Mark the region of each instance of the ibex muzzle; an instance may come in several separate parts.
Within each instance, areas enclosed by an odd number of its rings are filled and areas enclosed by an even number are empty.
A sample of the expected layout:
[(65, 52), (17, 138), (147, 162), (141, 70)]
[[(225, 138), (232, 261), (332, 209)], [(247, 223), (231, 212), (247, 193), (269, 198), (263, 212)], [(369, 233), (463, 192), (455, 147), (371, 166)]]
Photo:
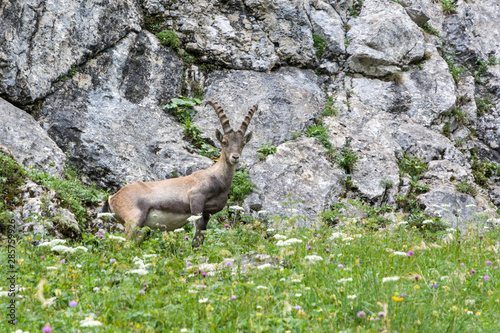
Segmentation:
[(136, 181), (124, 187), (109, 198), (105, 206), (121, 221), (125, 224), (127, 235), (133, 236), (138, 228), (145, 226), (155, 228), (162, 225), (169, 231), (179, 228), (186, 224), (190, 216), (197, 215), (202, 217), (196, 221), (192, 245), (198, 247), (203, 243), (204, 235), (200, 232), (206, 229), (210, 215), (222, 210), (227, 203), (229, 190), (244, 147), (252, 137), (252, 132), (245, 134), (251, 120), (258, 106), (254, 105), (249, 111), (239, 128), (235, 131), (231, 128), (229, 121), (222, 108), (215, 101), (209, 101), (205, 104), (211, 105), (217, 113), (223, 129), (223, 134), (217, 129), (215, 134), (222, 147), (221, 155), (217, 163), (207, 169), (198, 171), (188, 176), (152, 182), (144, 182)]

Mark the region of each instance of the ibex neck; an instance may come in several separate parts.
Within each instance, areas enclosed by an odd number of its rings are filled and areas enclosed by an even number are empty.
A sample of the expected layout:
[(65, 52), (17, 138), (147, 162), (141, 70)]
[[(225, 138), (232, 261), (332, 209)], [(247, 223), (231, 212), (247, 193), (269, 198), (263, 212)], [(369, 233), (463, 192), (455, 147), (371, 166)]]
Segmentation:
[(237, 165), (233, 165), (228, 163), (227, 162), (223, 156), (221, 156), (215, 165), (212, 166), (214, 172), (219, 176), (218, 178), (222, 180), (226, 183), (230, 185), (234, 177)]

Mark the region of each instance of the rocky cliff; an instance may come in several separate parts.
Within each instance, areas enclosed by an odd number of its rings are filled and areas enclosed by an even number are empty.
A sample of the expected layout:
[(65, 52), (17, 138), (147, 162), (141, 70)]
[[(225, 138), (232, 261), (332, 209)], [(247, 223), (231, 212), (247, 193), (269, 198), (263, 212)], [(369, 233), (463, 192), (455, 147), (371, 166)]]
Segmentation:
[[(260, 107), (251, 124), (255, 139), (245, 148), (243, 165), (257, 189), (244, 202), (245, 210), (255, 206), (271, 215), (293, 214), (307, 217), (308, 224), (317, 220), (316, 216), (338, 201), (353, 198), (373, 206), (391, 205), (404, 213), (416, 209), (448, 221), (469, 221), (479, 214), (488, 220), (500, 206), (500, 26), (500, 2), (496, 0), (323, 0), (230, 0), (210, 1), (132, 0), (86, 1), (60, 0), (4, 0), (0, 5), (0, 141), (19, 163), (60, 176), (68, 161), (78, 169), (85, 181), (113, 191), (136, 179), (147, 181), (185, 175), (214, 163), (200, 153), (176, 115), (162, 107), (179, 95), (217, 100), (233, 123), (240, 121), (254, 103)], [(191, 124), (201, 131), (204, 143), (214, 145), (214, 130), (220, 126), (210, 106), (196, 105)], [(277, 148), (275, 153), (264, 157), (256, 151), (265, 145)], [(283, 202), (296, 201), (292, 210)]]

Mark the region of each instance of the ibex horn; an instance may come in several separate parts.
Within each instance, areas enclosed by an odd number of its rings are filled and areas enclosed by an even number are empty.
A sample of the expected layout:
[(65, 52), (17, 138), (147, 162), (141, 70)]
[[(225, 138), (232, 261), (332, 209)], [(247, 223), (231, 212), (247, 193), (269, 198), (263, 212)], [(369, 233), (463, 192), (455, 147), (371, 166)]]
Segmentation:
[(256, 104), (250, 109), (244, 120), (240, 126), (238, 130), (244, 133), (245, 133), (253, 116), (253, 114), (257, 111), (258, 105)]
[(224, 133), (231, 131), (231, 127), (229, 121), (222, 108), (222, 107), (217, 104), (217, 102), (210, 100), (211, 101), (207, 101), (205, 105), (210, 105), (213, 107), (217, 114), (223, 129)]

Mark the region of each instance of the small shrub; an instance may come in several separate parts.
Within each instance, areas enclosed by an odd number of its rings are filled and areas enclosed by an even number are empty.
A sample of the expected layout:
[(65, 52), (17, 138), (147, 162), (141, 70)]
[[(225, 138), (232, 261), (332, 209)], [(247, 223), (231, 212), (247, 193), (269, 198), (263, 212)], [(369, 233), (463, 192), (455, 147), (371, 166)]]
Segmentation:
[(324, 36), (315, 33), (314, 32), (312, 36), (313, 38), (313, 45), (316, 51), (316, 55), (318, 59), (321, 59), (325, 54), (327, 49), (327, 45)]
[(474, 76), (476, 83), (480, 84), (484, 84), (483, 83), (480, 78), (480, 76), (486, 72), (487, 70), (488, 63), (485, 61), (481, 59), (478, 59), (476, 62), (477, 65), (479, 65), (478, 70), (476, 71)]
[(331, 97), (330, 97), (323, 107), (321, 113), (321, 115), (326, 117), (333, 116), (337, 115), (337, 110), (333, 107), (334, 101)]
[(445, 14), (449, 14), (456, 13), (457, 6), (454, 0), (440, 0), (442, 4), (442, 9)]
[(229, 191), (229, 195), (228, 202), (235, 204), (242, 204), (244, 200), (256, 187), (256, 185), (250, 182), (248, 171), (242, 170), (237, 170), (234, 176), (232, 184)]
[(343, 148), (342, 149), (336, 156), (336, 160), (339, 166), (344, 169), (347, 174), (351, 174), (354, 169), (354, 166), (358, 159), (359, 158), (357, 154), (353, 152), (348, 141), (347, 141)]
[(180, 41), (178, 37), (174, 31), (170, 30), (166, 30), (158, 33), (156, 35), (159, 39), (161, 44), (162, 44), (169, 47), (174, 50), (178, 50), (178, 49), (180, 45)]
[(466, 181), (465, 180), (455, 184), (456, 191), (467, 194), (472, 196), (476, 196), (477, 195), (477, 191), (474, 187), (474, 186), (470, 184)]
[(426, 23), (423, 27), (423, 30), (428, 33), (434, 35), (438, 37), (440, 37), (439, 31), (430, 25), (431, 24)]
[(0, 152), (0, 196), (1, 200), (0, 202), (4, 207), (8, 208), (12, 208), (18, 204), (19, 200), (18, 196), (20, 192), (19, 187), (23, 184), (25, 180), (27, 175), (26, 171), (22, 167), (18, 165), (16, 161), (10, 157)]
[(418, 176), (422, 174), (427, 171), (428, 167), (426, 163), (421, 159), (407, 153), (403, 153), (403, 158), (399, 162), (399, 166), (400, 174), (407, 174), (413, 179), (418, 179)]
[(493, 106), (493, 101), (492, 103), (491, 95), (487, 94), (484, 97), (484, 99), (479, 98), (481, 97), (476, 97), (475, 100), (477, 108), (477, 112), (478, 116), (483, 115), (483, 114), (488, 112)]
[(319, 140), (324, 147), (328, 150), (332, 150), (332, 145), (330, 141), (329, 142), (328, 126), (324, 126), (322, 122), (318, 121), (319, 122), (315, 125), (311, 125), (306, 131), (305, 135), (308, 137), (314, 137)]
[(275, 146), (271, 146), (270, 143), (266, 143), (257, 150), (259, 160), (263, 160), (269, 155), (275, 154), (277, 150), (277, 147)]
[(172, 115), (178, 119), (182, 124), (184, 128), (183, 132), (187, 140), (189, 140), (196, 151), (201, 155), (213, 159), (220, 157), (220, 151), (205, 141), (206, 140), (202, 137), (203, 133), (198, 127), (192, 124), (192, 117), (195, 115), (194, 106), (201, 104), (201, 100), (197, 98), (193, 98), (181, 96), (178, 98), (173, 98), (169, 104), (163, 106), (163, 109), (168, 109)]
[(475, 182), (481, 187), (486, 188), (489, 182), (489, 178), (500, 175), (500, 165), (490, 162), (486, 160), (481, 160), (473, 155), (473, 162), (471, 167)]

